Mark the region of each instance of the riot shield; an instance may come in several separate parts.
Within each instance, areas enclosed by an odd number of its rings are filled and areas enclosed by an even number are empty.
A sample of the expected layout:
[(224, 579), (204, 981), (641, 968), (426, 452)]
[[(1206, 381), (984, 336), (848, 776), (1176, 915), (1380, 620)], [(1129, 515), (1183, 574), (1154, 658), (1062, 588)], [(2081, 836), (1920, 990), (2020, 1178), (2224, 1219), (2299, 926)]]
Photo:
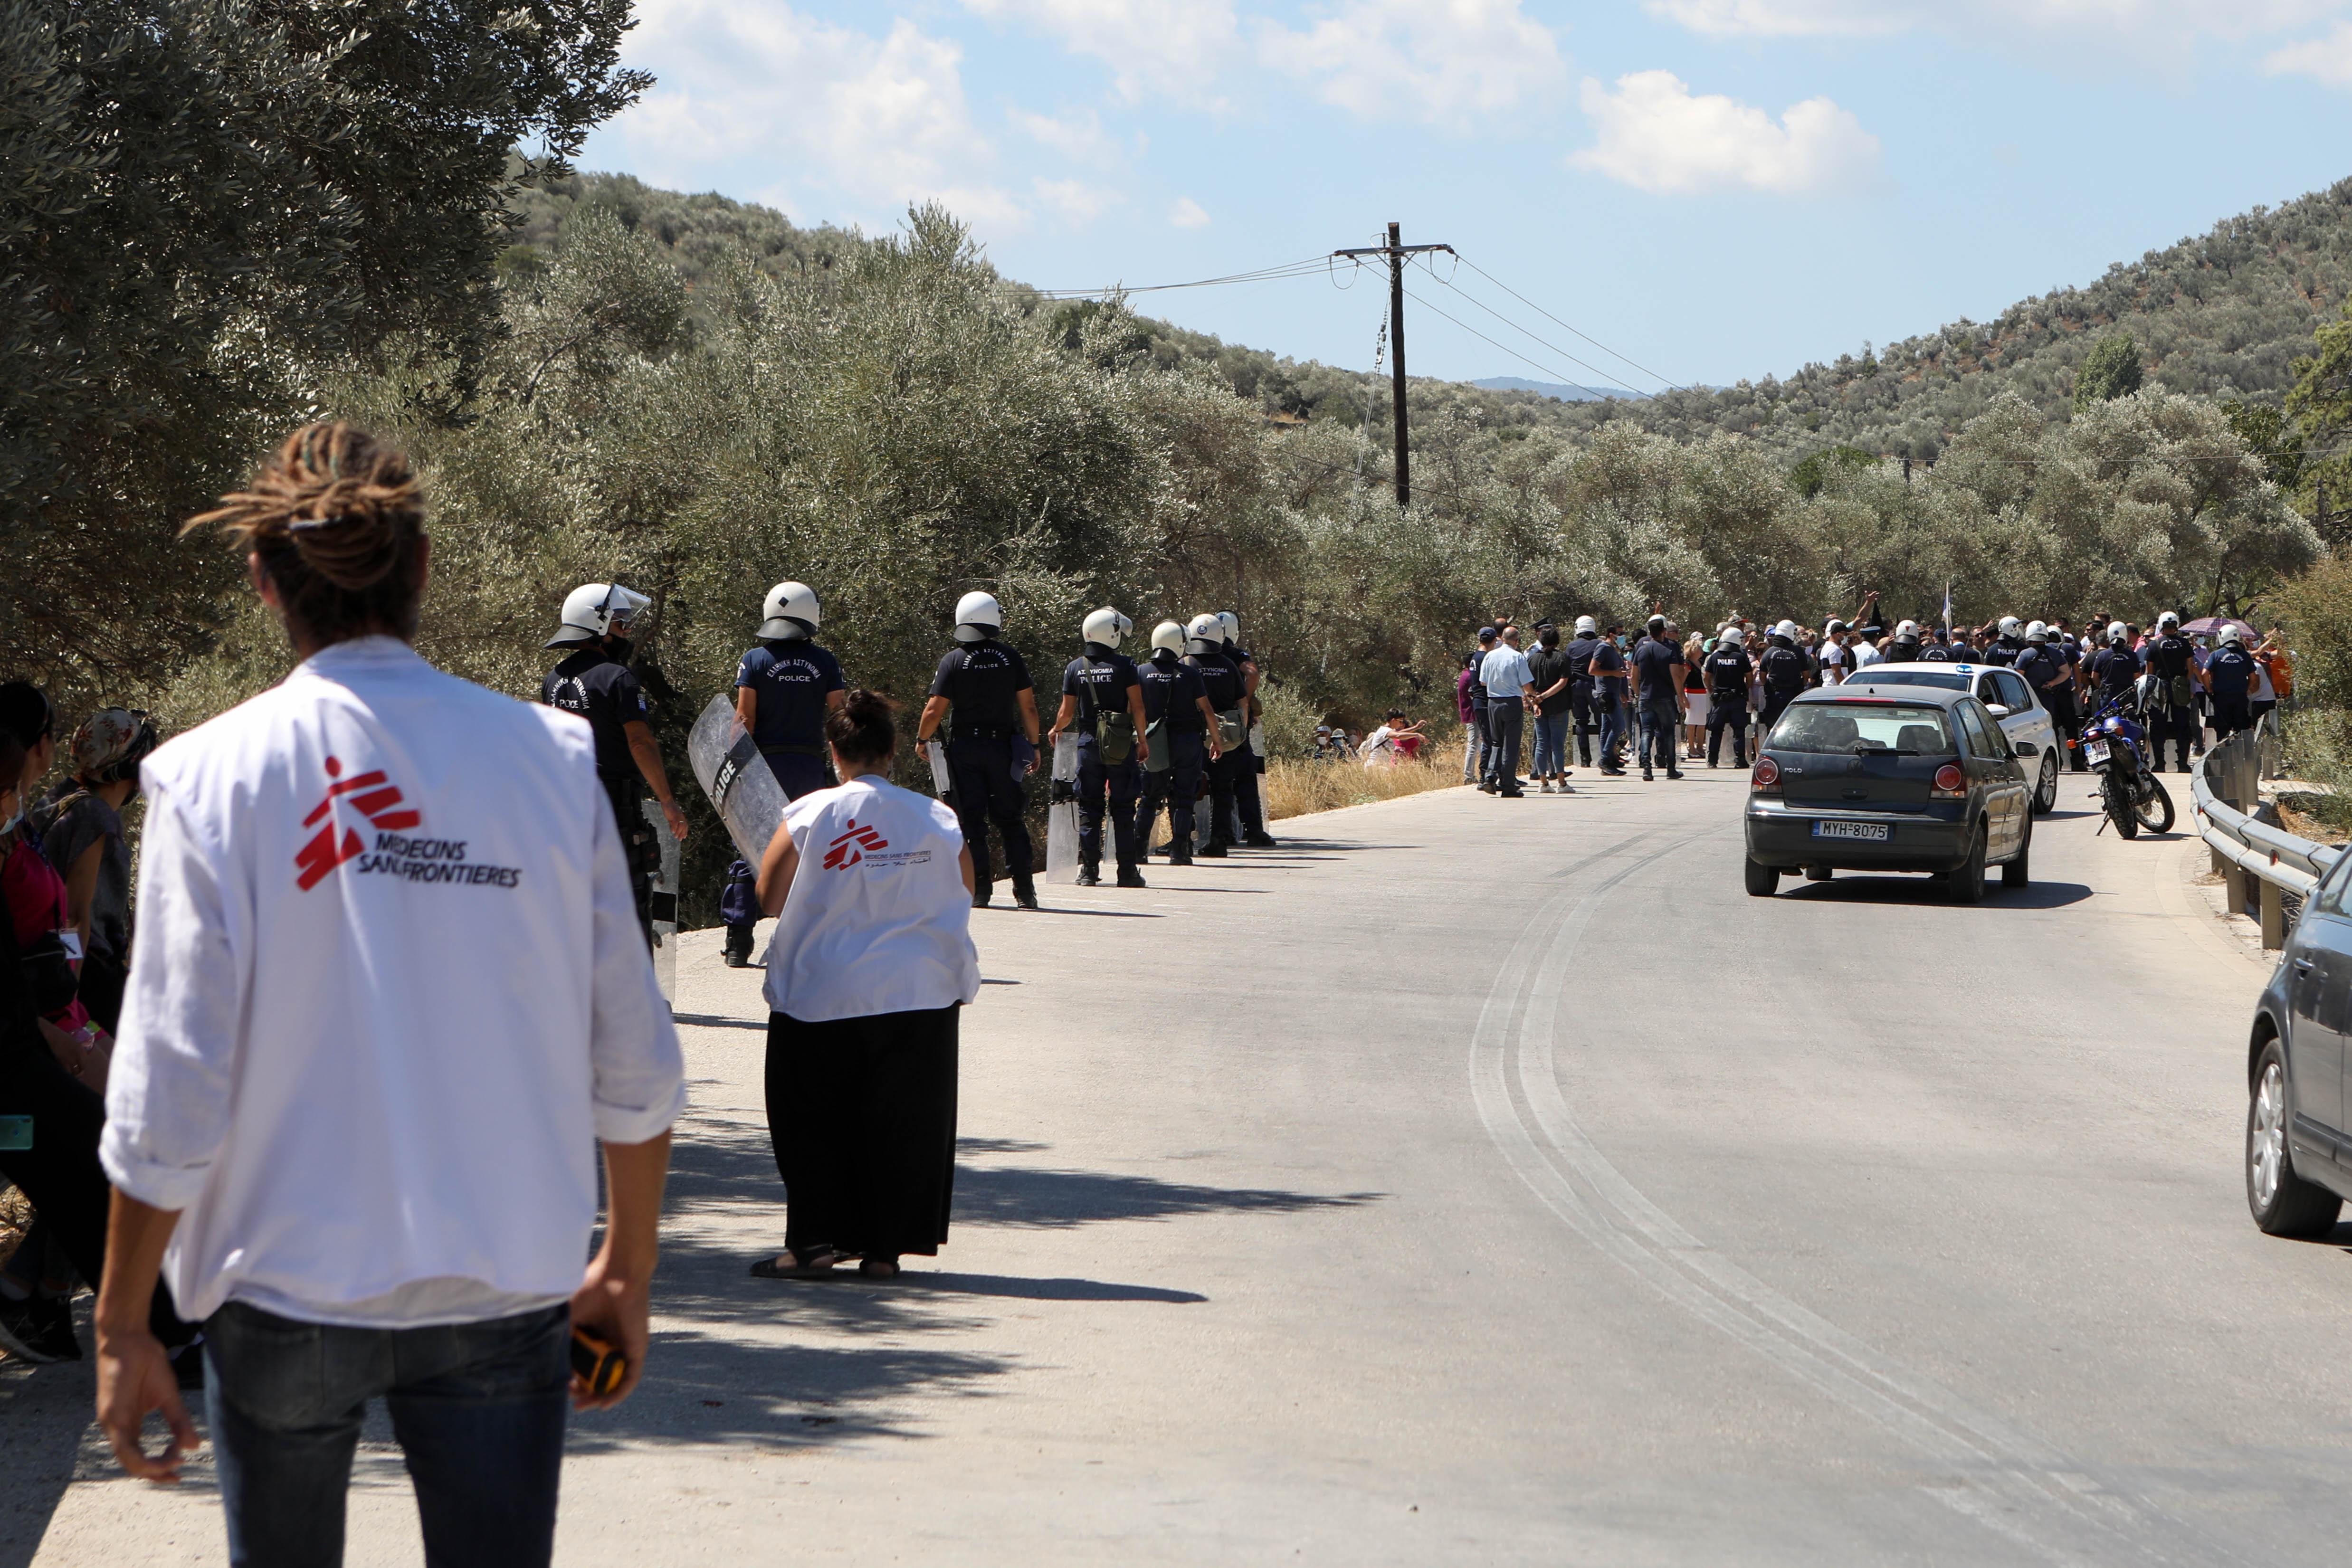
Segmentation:
[(689, 765), (718, 812), (740, 854), (755, 868), (760, 865), (787, 806), (782, 789), (726, 695), (714, 696), (690, 730), (688, 745)]
[(1078, 870), (1078, 826), (1076, 785), (1078, 769), (1078, 735), (1066, 731), (1055, 741), (1048, 809), (1047, 852), (1045, 880), (1055, 883), (1075, 883)]
[(647, 798), (640, 802), (658, 849), (659, 869), (652, 885), (649, 905), (654, 945), (653, 961), (660, 991), (674, 1009), (677, 998), (677, 923), (681, 855), (681, 844), (670, 829), (659, 802)]
[(952, 792), (951, 778), (947, 764), (943, 744), (936, 739), (924, 743), (924, 752), (929, 767), (937, 798), (943, 801), (950, 801)]

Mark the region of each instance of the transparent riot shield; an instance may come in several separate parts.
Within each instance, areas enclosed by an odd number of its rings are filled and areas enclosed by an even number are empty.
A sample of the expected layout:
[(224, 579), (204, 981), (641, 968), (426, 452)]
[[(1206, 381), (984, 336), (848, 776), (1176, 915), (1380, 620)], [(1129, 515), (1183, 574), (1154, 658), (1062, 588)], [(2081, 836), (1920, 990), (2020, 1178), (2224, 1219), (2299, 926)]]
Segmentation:
[(688, 741), (688, 764), (718, 812), (740, 854), (756, 868), (761, 862), (783, 814), (787, 803), (782, 789), (726, 695), (715, 696), (694, 724)]
[(952, 793), (952, 786), (942, 743), (935, 739), (926, 743), (923, 749), (929, 767), (937, 798), (943, 801), (949, 800)]
[(669, 827), (659, 802), (650, 799), (641, 800), (641, 808), (650, 826), (658, 852), (658, 873), (653, 883), (649, 903), (654, 943), (653, 960), (662, 995), (675, 1007), (677, 996), (677, 922), (681, 854), (681, 844)]
[(1078, 768), (1078, 736), (1066, 731), (1055, 742), (1047, 818), (1047, 852), (1045, 877), (1047, 882), (1069, 883), (1076, 881), (1078, 869), (1078, 826), (1076, 785)]

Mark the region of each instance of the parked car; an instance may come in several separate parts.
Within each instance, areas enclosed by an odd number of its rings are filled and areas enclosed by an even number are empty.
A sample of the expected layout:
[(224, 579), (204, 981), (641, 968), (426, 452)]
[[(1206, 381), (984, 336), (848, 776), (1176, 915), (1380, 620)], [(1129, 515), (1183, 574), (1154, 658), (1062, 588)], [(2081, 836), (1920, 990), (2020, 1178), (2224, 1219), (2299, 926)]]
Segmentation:
[(1745, 820), (1747, 891), (1769, 897), (1782, 875), (1801, 870), (1811, 880), (1828, 880), (1835, 870), (1927, 873), (1946, 878), (1957, 901), (1981, 899), (1988, 864), (2000, 864), (2004, 886), (2027, 886), (2032, 824), (2032, 790), (2015, 751), (1985, 706), (1968, 692), (1935, 687), (1850, 684), (1802, 693), (1766, 737), (1753, 771)]
[(2055, 806), (2066, 739), (2028, 682), (2013, 669), (2000, 666), (1929, 662), (1873, 664), (1849, 674), (1845, 685), (1909, 685), (1969, 692), (1985, 705), (2036, 780), (2032, 806), (2037, 814), (2045, 814)]
[(2352, 852), (2342, 855), (2305, 905), (2286, 941), (2281, 962), (2258, 1003), (2250, 1037), (2245, 1174), (2248, 1203), (2257, 1226), (2267, 1234), (2305, 1238), (2325, 1235), (2335, 1226), (2345, 1197), (2352, 1195), (2352, 1115), (2347, 1115), (2344, 1080), (2347, 1033), (2352, 1033)]

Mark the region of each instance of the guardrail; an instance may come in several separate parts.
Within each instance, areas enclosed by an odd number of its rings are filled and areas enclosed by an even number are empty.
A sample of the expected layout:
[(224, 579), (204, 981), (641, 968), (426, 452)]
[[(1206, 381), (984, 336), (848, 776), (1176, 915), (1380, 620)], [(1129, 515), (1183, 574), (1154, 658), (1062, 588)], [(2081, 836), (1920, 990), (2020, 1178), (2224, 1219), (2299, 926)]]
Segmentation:
[(2213, 747), (2191, 779), (2192, 805), (2200, 834), (2211, 852), (2213, 870), (2226, 879), (2231, 907), (2244, 912), (2250, 891), (2256, 893), (2263, 948), (2283, 948), (2286, 934), (2285, 896), (2306, 897), (2347, 851), (2304, 839), (2259, 820), (2252, 813), (2260, 808), (2260, 779), (2270, 771), (2277, 743), (2274, 715), (2267, 715), (2262, 723)]

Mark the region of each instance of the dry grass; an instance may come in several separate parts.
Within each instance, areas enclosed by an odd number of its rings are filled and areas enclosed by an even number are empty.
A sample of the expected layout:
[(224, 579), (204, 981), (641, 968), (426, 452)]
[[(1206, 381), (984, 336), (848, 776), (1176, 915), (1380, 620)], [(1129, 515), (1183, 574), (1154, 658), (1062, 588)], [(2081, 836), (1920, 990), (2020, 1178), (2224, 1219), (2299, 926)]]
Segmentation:
[(1269, 758), (1261, 783), (1262, 799), (1268, 821), (1295, 817), (1460, 785), (1463, 753), (1457, 744), (1424, 749), (1422, 758), (1410, 762), (1366, 768), (1356, 762), (1318, 763), (1289, 758)]

